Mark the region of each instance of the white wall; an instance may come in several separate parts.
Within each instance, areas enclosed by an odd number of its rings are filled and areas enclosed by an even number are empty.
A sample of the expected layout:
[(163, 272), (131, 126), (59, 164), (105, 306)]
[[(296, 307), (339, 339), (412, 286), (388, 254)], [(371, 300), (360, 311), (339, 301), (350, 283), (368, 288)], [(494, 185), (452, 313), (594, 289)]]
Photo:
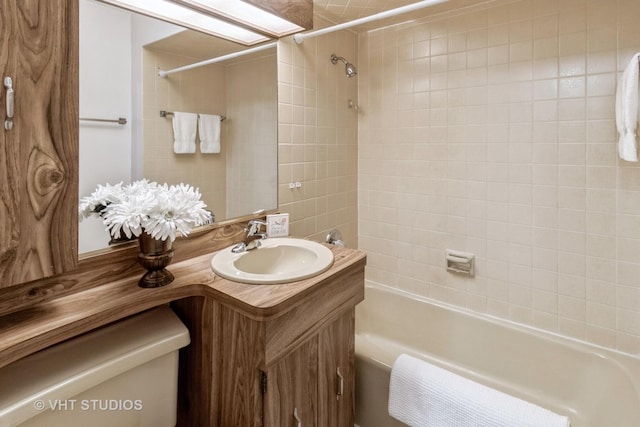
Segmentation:
[[(88, 195), (100, 184), (126, 182), (142, 178), (141, 160), (142, 156), (142, 50), (144, 45), (176, 33), (183, 28), (91, 0), (81, 0), (80, 8), (80, 117), (111, 118), (125, 117), (128, 123), (123, 126), (116, 124), (102, 124), (86, 121), (80, 122), (80, 160), (79, 183), (80, 197)], [(101, 221), (95, 217), (79, 223), (79, 253), (105, 248), (110, 238)]]
[[(131, 20), (128, 12), (96, 2), (82, 0), (80, 4), (80, 94), (79, 105), (80, 117), (91, 117), (112, 119), (125, 116), (130, 122), (126, 125), (97, 123), (86, 121), (80, 121), (79, 176), (79, 185), (80, 197), (88, 195), (100, 184), (108, 183), (127, 182), (131, 180), (131, 146), (132, 142), (131, 123)], [(92, 218), (79, 223), (79, 253), (106, 247), (109, 237), (100, 220)]]
[(137, 14), (132, 14), (131, 21), (131, 74), (132, 84), (131, 91), (133, 115), (131, 123), (134, 144), (133, 144), (131, 153), (132, 163), (132, 169), (131, 173), (133, 179), (139, 179), (143, 177), (143, 98), (143, 50), (145, 45), (170, 36), (185, 29), (172, 24)]

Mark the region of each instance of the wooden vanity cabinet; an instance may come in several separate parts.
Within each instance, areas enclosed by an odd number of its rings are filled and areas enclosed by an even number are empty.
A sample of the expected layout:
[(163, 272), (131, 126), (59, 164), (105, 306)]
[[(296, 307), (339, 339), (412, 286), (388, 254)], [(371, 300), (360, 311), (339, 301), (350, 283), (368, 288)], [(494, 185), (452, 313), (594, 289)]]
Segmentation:
[(354, 423), (354, 386), (355, 382), (354, 369), (354, 309), (324, 328), (315, 336), (267, 370), (264, 397), (264, 427), (328, 426), (337, 427), (352, 427)]
[(246, 307), (232, 307), (233, 302), (197, 297), (174, 301), (173, 307), (191, 332), (191, 345), (180, 351), (178, 426), (243, 427), (329, 427), (354, 426), (355, 388), (355, 305), (364, 298), (364, 259), (352, 266), (328, 277), (291, 301), (267, 309), (255, 311)]
[(355, 401), (355, 310), (342, 316), (320, 332), (319, 337), (319, 347), (318, 422), (318, 426), (350, 427), (354, 426)]
[(262, 373), (263, 401), (263, 426), (268, 427), (279, 427), (318, 426), (316, 412), (318, 396), (319, 373), (318, 337), (314, 337)]

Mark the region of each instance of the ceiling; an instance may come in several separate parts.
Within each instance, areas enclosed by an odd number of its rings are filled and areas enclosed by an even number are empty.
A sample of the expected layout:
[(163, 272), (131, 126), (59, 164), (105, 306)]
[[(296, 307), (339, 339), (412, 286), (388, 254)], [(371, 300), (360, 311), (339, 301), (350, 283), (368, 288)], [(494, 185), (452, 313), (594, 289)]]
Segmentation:
[(416, 2), (416, 0), (313, 0), (315, 12), (333, 21), (340, 22), (346, 22), (378, 13)]
[[(159, 51), (172, 52), (180, 52), (184, 55), (200, 60), (222, 55), (238, 50), (238, 45), (223, 39), (213, 38), (209, 35), (193, 31), (185, 31), (153, 43), (146, 47)], [(369, 16), (387, 10), (413, 3), (419, 0), (314, 0), (314, 12), (334, 23), (348, 22), (358, 18)], [(188, 51), (185, 51), (185, 46), (188, 46)]]
[[(334, 23), (343, 23), (407, 5), (419, 2), (419, 0), (313, 0), (314, 12)], [(413, 19), (421, 18), (459, 10), (466, 8), (500, 2), (508, 3), (518, 0), (447, 0), (447, 1), (412, 12), (363, 25), (353, 28), (356, 32), (368, 30), (374, 28), (378, 28)]]
[[(239, 50), (238, 45), (223, 39), (216, 39), (202, 33), (187, 31), (159, 41), (146, 47), (156, 50), (171, 52), (179, 52), (183, 55), (199, 60), (207, 59)], [(388, 10), (418, 2), (420, 0), (314, 0), (314, 13), (334, 23), (348, 22), (359, 18), (366, 17)], [(449, 0), (445, 2), (413, 12), (400, 15), (394, 18), (390, 18), (351, 28), (356, 32), (383, 27), (396, 23), (419, 18), (436, 15), (469, 7), (498, 2), (510, 2), (518, 0)], [(186, 45), (189, 49), (185, 50)]]

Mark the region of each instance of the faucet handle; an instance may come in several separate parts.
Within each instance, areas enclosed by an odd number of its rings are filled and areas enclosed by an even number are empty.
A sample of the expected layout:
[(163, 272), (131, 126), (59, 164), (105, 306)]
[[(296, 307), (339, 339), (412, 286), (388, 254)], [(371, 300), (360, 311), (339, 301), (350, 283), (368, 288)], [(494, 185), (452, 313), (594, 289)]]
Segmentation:
[(265, 221), (257, 219), (253, 219), (248, 222), (247, 235), (249, 236), (257, 234), (260, 230), (262, 226), (266, 227), (267, 223)]

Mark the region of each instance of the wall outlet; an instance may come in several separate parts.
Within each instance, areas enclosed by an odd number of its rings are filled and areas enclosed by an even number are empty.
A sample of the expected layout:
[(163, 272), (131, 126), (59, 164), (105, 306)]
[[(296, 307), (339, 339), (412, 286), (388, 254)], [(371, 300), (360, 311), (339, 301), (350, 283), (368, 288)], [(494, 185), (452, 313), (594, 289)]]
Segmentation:
[(267, 215), (266, 219), (267, 221), (267, 237), (284, 237), (289, 236), (289, 213), (284, 213), (282, 214), (275, 214)]

